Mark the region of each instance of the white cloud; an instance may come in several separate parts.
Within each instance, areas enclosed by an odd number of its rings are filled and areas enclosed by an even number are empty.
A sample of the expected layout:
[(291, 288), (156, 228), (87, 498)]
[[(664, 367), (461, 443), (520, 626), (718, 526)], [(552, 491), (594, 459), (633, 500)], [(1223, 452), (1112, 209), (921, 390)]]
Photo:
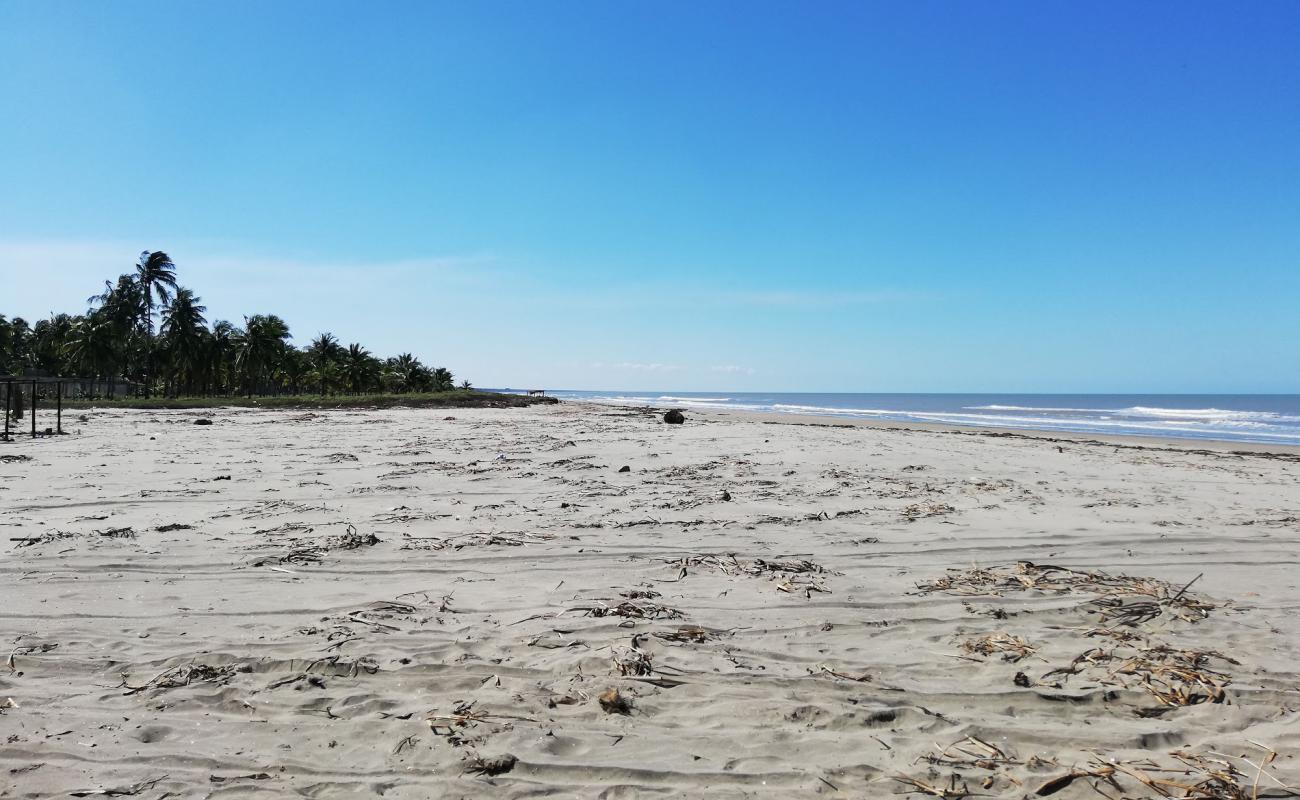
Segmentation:
[(755, 375), (755, 368), (736, 365), (717, 365), (710, 367), (710, 371), (717, 373), (740, 375)]

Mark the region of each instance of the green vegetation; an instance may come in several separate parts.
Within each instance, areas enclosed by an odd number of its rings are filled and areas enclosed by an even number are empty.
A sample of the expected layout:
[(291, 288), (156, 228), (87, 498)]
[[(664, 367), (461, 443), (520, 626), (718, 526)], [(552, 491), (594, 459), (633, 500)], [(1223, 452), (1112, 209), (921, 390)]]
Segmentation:
[(384, 393), (352, 396), (342, 395), (325, 396), (313, 394), (254, 397), (183, 397), (179, 398), (157, 397), (125, 397), (112, 400), (83, 398), (65, 401), (64, 408), (104, 407), (146, 409), (198, 409), (222, 407), (240, 407), (273, 409), (298, 408), (311, 409), (417, 407), (439, 408), (494, 407), (515, 407), (557, 402), (554, 398), (517, 395), (458, 389), (449, 391), (432, 393)]
[(131, 400), (152, 406), (155, 395), (167, 400), (166, 407), (210, 398), (213, 405), (229, 405), (236, 395), (262, 406), (392, 405), (399, 396), (402, 404), (447, 405), (455, 402), (477, 404), (482, 398), (503, 396), (472, 392), (468, 380), (456, 386), (452, 373), (444, 367), (427, 367), (409, 353), (381, 360), (357, 342), (344, 346), (331, 333), (320, 333), (303, 348), (294, 346), (288, 324), (273, 313), (245, 316), (241, 327), (223, 319), (209, 324), (200, 298), (177, 282), (176, 266), (164, 251), (145, 251), (131, 271), (105, 283), (103, 292), (88, 298), (88, 309), (81, 315), (55, 314), (32, 325), (22, 318), (0, 316), (0, 374), (22, 374), (31, 368), (47, 375), (83, 379), (81, 398), (116, 400), (123, 384), (129, 384)]

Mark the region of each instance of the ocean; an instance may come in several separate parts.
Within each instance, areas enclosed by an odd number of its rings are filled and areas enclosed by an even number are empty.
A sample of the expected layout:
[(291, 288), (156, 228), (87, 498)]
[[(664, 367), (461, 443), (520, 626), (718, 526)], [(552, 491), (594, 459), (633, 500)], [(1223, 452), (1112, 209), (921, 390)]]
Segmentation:
[(548, 391), (557, 398), (613, 404), (696, 409), (731, 409), (778, 414), (802, 414), (837, 418), (939, 423), (1090, 434), (1125, 435), (1300, 445), (1300, 395), (1257, 395), (945, 394), (673, 392)]

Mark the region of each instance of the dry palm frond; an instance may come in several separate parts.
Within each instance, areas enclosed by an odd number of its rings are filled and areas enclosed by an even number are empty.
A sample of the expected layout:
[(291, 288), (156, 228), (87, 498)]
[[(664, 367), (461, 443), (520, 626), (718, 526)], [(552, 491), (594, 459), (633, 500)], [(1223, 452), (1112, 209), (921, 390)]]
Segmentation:
[(937, 766), (960, 768), (976, 768), (992, 770), (1009, 765), (1016, 765), (1022, 763), (999, 747), (974, 736), (968, 736), (948, 746), (938, 753), (922, 756), (921, 759)]
[(234, 675), (235, 669), (231, 666), (215, 666), (191, 663), (178, 666), (165, 671), (141, 686), (131, 687), (124, 682), (123, 687), (128, 689), (126, 696), (149, 690), (163, 690), (188, 686), (194, 683), (224, 683)]
[(1021, 561), (1010, 567), (977, 567), (963, 571), (952, 570), (937, 579), (916, 584), (920, 593), (941, 592), (963, 596), (986, 595), (1001, 595), (1008, 592), (1037, 591), (1065, 594), (1080, 592), (1095, 595), (1089, 603), (1099, 609), (1103, 621), (1132, 626), (1167, 613), (1188, 622), (1194, 622), (1206, 617), (1216, 605), (1186, 593), (1196, 578), (1180, 588), (1156, 579), (1069, 569), (1065, 567)]
[(600, 600), (566, 609), (570, 612), (582, 612), (587, 616), (597, 617), (616, 616), (632, 619), (676, 619), (684, 616), (680, 610), (647, 600), (627, 600), (619, 602)]
[(1089, 675), (1103, 685), (1125, 688), (1140, 688), (1151, 694), (1162, 706), (1173, 707), (1222, 702), (1226, 699), (1225, 688), (1232, 682), (1229, 675), (1210, 666), (1212, 658), (1235, 665), (1240, 662), (1216, 651), (1181, 650), (1162, 644), (1132, 648), (1120, 646), (1110, 650), (1095, 648), (1076, 656), (1069, 666), (1050, 670), (1043, 677), (1076, 675), (1090, 669)]
[(894, 779), (899, 782), (913, 787), (912, 791), (947, 800), (960, 800), (971, 795), (969, 788), (964, 780), (958, 785), (959, 776), (955, 773), (950, 775), (947, 786), (938, 786), (923, 780), (902, 774), (897, 775)]
[(631, 647), (616, 647), (612, 658), (613, 664), (619, 675), (632, 677), (652, 675), (654, 671), (653, 661), (649, 653), (639, 649), (635, 637)]
[(1036, 648), (1021, 637), (1002, 632), (996, 632), (967, 640), (961, 643), (961, 649), (969, 654), (987, 657), (995, 655), (1000, 655), (1004, 661), (1017, 662), (1031, 655), (1036, 652)]

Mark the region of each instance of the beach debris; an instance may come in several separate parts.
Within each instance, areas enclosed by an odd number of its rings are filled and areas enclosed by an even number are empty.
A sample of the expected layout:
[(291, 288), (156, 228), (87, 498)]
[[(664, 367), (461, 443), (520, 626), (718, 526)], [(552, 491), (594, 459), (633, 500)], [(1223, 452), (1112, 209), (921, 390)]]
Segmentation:
[(178, 523), (169, 523), (156, 527), (155, 531), (164, 533), (182, 530), (188, 530), (193, 529), (193, 525)]
[(119, 787), (73, 791), (68, 794), (73, 797), (104, 796), (111, 797), (134, 796), (149, 790), (168, 777), (164, 775), (127, 786)]
[(326, 550), (351, 550), (366, 546), (373, 546), (381, 541), (372, 533), (363, 535), (359, 534), (354, 526), (349, 523), (346, 527), (346, 532), (340, 536), (326, 538), (324, 546)]
[(933, 765), (954, 768), (977, 768), (991, 770), (1007, 765), (1016, 765), (1022, 763), (997, 746), (975, 736), (970, 735), (946, 747), (940, 753), (924, 755), (921, 759)]
[(632, 709), (632, 702), (616, 688), (610, 688), (598, 695), (597, 699), (600, 706), (606, 713), (628, 715)]
[(99, 536), (109, 538), (135, 538), (136, 535), (131, 527), (127, 527), (113, 528), (104, 531), (97, 530), (95, 531)]
[(424, 720), (434, 735), (445, 737), (452, 746), (460, 746), (468, 742), (464, 735), (468, 729), (483, 723), (509, 725), (516, 721), (537, 722), (534, 718), (516, 715), (493, 713), (474, 708), (477, 701), (461, 702), (455, 704), (450, 714), (427, 713)]
[(358, 462), (358, 457), (352, 454), (344, 452), (340, 452), (327, 455), (326, 460), (331, 463)]
[(509, 532), (498, 533), (473, 533), (461, 534), (443, 538), (433, 537), (417, 537), (407, 536), (401, 549), (441, 550), (449, 547), (457, 551), (466, 547), (491, 546), (517, 546), (553, 540), (556, 535), (547, 533)]
[(614, 647), (612, 659), (615, 668), (621, 676), (648, 676), (655, 672), (651, 655), (639, 648), (640, 636), (633, 636), (630, 647)]
[(652, 634), (658, 638), (667, 641), (681, 643), (703, 643), (719, 637), (722, 632), (713, 631), (699, 626), (683, 626), (673, 631), (660, 631)]
[[(15, 645), (5, 663), (10, 673), (18, 673), (16, 658), (19, 656), (26, 656), (39, 653), (40, 654), (46, 653), (56, 649), (59, 645), (56, 643), (48, 642), (44, 643), (31, 645)], [(14, 641), (19, 641), (25, 637), (21, 636)]]
[(1003, 632), (996, 632), (966, 640), (961, 643), (961, 649), (968, 654), (989, 657), (995, 655), (1000, 655), (1002, 660), (1015, 663), (1033, 654), (1037, 649), (1021, 637)]
[(902, 510), (901, 514), (907, 521), (912, 522), (924, 518), (948, 515), (956, 512), (956, 507), (946, 503), (927, 502), (909, 505)]
[(225, 776), (221, 776), (214, 774), (209, 775), (209, 782), (218, 784), (242, 780), (251, 780), (256, 781), (273, 779), (271, 773), (261, 772), (241, 775)]
[(496, 756), (484, 757), (475, 754), (466, 760), (465, 772), (493, 776), (509, 772), (514, 768), (518, 761), (517, 757), (512, 754), (507, 753)]
[[(1159, 798), (1201, 798), (1205, 800), (1256, 800), (1263, 796), (1296, 796), (1299, 792), (1281, 782), (1267, 769), (1277, 757), (1277, 752), (1253, 741), (1252, 744), (1265, 751), (1265, 756), (1256, 760), (1211, 751), (1205, 754), (1194, 754), (1183, 751), (1172, 751), (1164, 764), (1153, 759), (1129, 760), (1106, 759), (1095, 757), (1084, 765), (1047, 780), (1034, 792), (1035, 796), (1052, 796), (1079, 780), (1091, 780), (1093, 790), (1102, 795), (1100, 784), (1104, 783), (1128, 798), (1134, 783)], [(1262, 795), (1259, 783), (1266, 778), (1283, 793)]]
[(10, 463), (27, 462), (32, 460), (31, 456), (23, 454), (0, 454), (0, 463)]
[(629, 473), (631, 470), (630, 466), (624, 465), (617, 470), (618, 473)]
[(10, 541), (16, 542), (15, 547), (27, 547), (72, 538), (76, 535), (72, 533), (64, 531), (49, 531), (39, 536), (31, 537), (11, 537)]
[(975, 567), (968, 570), (951, 570), (942, 577), (917, 584), (918, 593), (942, 592), (962, 596), (991, 595), (996, 597), (1009, 592), (1036, 591), (1063, 594), (1082, 592), (1098, 595), (1088, 603), (1098, 609), (1103, 622), (1115, 621), (1119, 624), (1133, 626), (1167, 613), (1189, 623), (1206, 618), (1216, 605), (1186, 592), (1196, 578), (1180, 588), (1159, 579), (1110, 574), (1100, 571), (1082, 571), (1059, 566), (1020, 561), (1011, 566)]
[(899, 782), (913, 787), (913, 791), (948, 800), (958, 800), (970, 796), (971, 792), (964, 780), (958, 785), (959, 775), (954, 773), (950, 775), (946, 786), (937, 786), (926, 781), (903, 774), (896, 775), (894, 779)]
[(237, 671), (231, 665), (215, 666), (198, 663), (188, 663), (167, 670), (140, 686), (132, 687), (124, 679), (121, 687), (129, 690), (123, 694), (128, 696), (148, 690), (160, 691), (188, 686), (194, 683), (223, 683), (231, 678)]
[(213, 424), (213, 420), (209, 418), (203, 417), (199, 417), (201, 418), (196, 418), (193, 422), (194, 425), (203, 426), (209, 426)]
[(666, 412), (663, 416), (663, 422), (666, 424), (682, 424), (685, 422), (685, 418), (683, 414), (680, 410), (673, 409)]
[(822, 576), (840, 574), (807, 559), (762, 559), (742, 560), (733, 555), (694, 554), (673, 559), (664, 559), (665, 563), (679, 570), (675, 579), (665, 579), (673, 582), (683, 580), (693, 568), (700, 568), (729, 575), (747, 575), (751, 577), (764, 577), (776, 582), (777, 591), (789, 593), (803, 593), (810, 599), (812, 592), (830, 592), (821, 582)]
[(676, 619), (685, 616), (680, 610), (654, 602), (646, 597), (644, 593), (636, 593), (638, 596), (626, 597), (622, 600), (596, 600), (566, 609), (566, 612), (582, 612), (584, 616), (599, 618), (609, 616), (616, 616), (628, 619)]
[(1125, 653), (1122, 645), (1113, 649), (1093, 648), (1075, 657), (1069, 665), (1051, 670), (1042, 676), (1042, 681), (1057, 676), (1066, 677), (1082, 673), (1091, 668), (1089, 675), (1102, 685), (1124, 688), (1141, 688), (1153, 696), (1162, 706), (1175, 707), (1224, 702), (1226, 696), (1224, 688), (1232, 682), (1229, 674), (1210, 666), (1211, 658), (1236, 666), (1241, 662), (1216, 651), (1180, 650), (1164, 644), (1135, 647)]
[(733, 498), (729, 491), (723, 489), (720, 499), (724, 502), (730, 502)]

